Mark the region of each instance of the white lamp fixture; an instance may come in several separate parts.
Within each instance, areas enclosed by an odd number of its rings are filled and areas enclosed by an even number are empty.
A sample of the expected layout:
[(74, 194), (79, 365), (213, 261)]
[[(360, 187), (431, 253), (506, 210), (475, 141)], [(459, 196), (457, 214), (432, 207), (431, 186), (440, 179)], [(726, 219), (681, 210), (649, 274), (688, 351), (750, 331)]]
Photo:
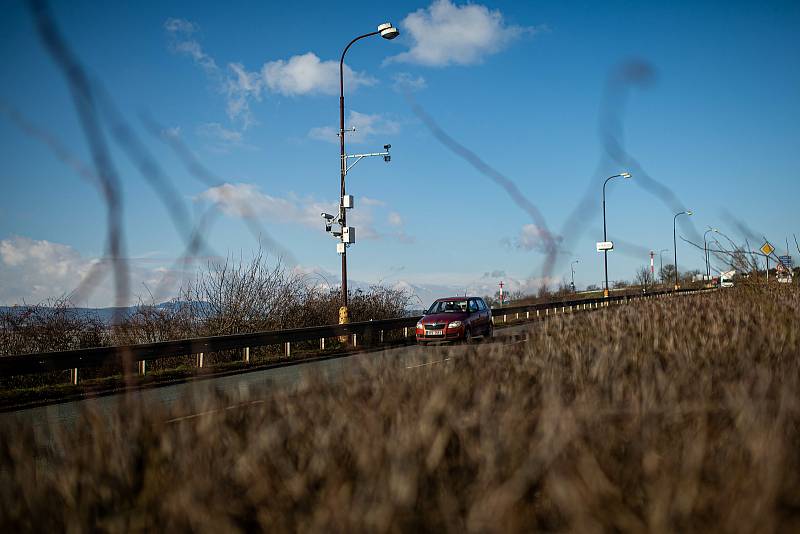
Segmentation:
[(388, 40), (392, 40), (399, 35), (399, 30), (390, 23), (386, 22), (378, 26), (378, 30), (381, 36), (382, 37)]

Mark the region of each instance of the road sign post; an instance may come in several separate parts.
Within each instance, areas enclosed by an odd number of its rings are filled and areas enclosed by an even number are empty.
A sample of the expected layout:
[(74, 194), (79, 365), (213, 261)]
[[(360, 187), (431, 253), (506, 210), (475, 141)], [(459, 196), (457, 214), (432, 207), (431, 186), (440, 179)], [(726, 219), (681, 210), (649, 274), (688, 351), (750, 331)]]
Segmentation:
[(760, 247), (761, 252), (765, 255), (766, 261), (766, 280), (769, 281), (769, 257), (775, 250), (773, 246), (767, 241)]

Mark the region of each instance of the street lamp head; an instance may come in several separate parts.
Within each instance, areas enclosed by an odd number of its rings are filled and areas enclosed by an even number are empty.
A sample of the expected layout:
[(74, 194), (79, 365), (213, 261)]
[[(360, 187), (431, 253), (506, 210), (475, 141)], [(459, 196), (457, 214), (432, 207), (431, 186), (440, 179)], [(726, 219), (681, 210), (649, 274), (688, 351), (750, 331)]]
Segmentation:
[(693, 211), (689, 210), (688, 211), (687, 209), (686, 214), (690, 216), (693, 215)]
[(381, 36), (382, 37), (388, 40), (391, 40), (395, 38), (399, 35), (399, 30), (390, 23), (386, 22), (378, 26), (378, 30)]
[(624, 172), (620, 174), (620, 176), (626, 179), (632, 178), (632, 176), (631, 174), (627, 172)]

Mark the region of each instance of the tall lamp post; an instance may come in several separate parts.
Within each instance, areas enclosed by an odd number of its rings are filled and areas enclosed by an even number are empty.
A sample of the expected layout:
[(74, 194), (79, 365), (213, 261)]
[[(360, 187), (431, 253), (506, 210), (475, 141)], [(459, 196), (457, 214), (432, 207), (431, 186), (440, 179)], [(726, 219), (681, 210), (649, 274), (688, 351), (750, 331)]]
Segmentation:
[(706, 273), (707, 281), (710, 277), (710, 265), (708, 249), (707, 238), (707, 234), (710, 232), (718, 232), (718, 229), (710, 227), (704, 232), (704, 247), (705, 255), (706, 269)]
[(662, 249), (659, 251), (660, 265), (660, 270), (659, 277), (661, 280), (662, 285), (664, 281), (663, 276), (663, 252), (668, 252), (669, 249)]
[[(356, 37), (345, 47), (340, 60), (340, 127), (339, 131), (340, 143), (340, 162), (341, 178), (339, 222), (343, 230), (346, 226), (345, 185), (345, 179), (347, 171), (347, 157), (345, 149), (344, 76), (344, 61), (346, 53), (355, 42), (365, 38), (377, 35), (389, 40), (393, 39), (399, 35), (399, 30), (388, 22), (378, 26), (376, 31)], [(347, 310), (348, 300), (346, 244), (341, 248), (342, 288), (342, 306), (340, 310), (340, 323), (348, 322), (348, 314)]]
[(676, 223), (677, 217), (684, 214), (690, 216), (694, 213), (690, 210), (686, 210), (688, 211), (683, 211), (676, 214), (673, 219), (673, 236), (674, 250), (675, 272), (675, 283), (674, 288), (676, 291), (679, 287), (678, 271), (677, 256), (676, 231)]
[(572, 291), (575, 292), (574, 276), (575, 272), (575, 264), (579, 263), (579, 260), (574, 260), (571, 264), (571, 283)]
[[(608, 177), (604, 182), (602, 190), (603, 225), (603, 232), (604, 230), (603, 238), (604, 242), (607, 242), (606, 213), (605, 186), (608, 182), (614, 178), (621, 177), (627, 179), (631, 178), (631, 174), (627, 172), (624, 172), (619, 174)], [(609, 297), (609, 288), (607, 266), (607, 254), (608, 250), (604, 250), (604, 266), (605, 280), (604, 297)]]

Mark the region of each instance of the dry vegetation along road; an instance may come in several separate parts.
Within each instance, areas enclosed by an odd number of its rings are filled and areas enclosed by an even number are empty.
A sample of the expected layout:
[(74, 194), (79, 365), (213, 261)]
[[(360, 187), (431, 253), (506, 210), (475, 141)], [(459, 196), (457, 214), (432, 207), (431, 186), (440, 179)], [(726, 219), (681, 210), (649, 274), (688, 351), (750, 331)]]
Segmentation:
[(87, 402), (70, 424), (34, 427), (29, 420), (0, 420), (0, 530), (10, 532), (71, 530), (241, 532), (262, 530), (304, 532), (510, 532), (539, 530), (583, 532), (799, 532), (800, 520), (800, 292), (796, 287), (754, 286), (553, 318), (527, 330), (524, 342), (391, 351), (327, 362), (326, 366), (303, 367), (303, 376), (273, 374), (275, 383), (239, 388), (233, 376), (228, 390), (216, 390), (217, 381), (184, 385), (184, 389), (209, 387), (205, 394), (185, 395), (171, 403), (142, 401), (159, 390), (108, 400)]

